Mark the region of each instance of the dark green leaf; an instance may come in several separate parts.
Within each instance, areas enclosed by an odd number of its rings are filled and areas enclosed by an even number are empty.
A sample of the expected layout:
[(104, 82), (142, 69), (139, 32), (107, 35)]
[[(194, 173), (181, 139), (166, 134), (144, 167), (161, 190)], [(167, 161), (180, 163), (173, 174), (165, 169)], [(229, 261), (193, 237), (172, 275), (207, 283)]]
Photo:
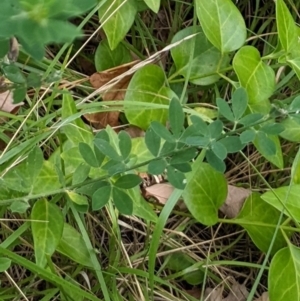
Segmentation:
[(169, 142), (175, 142), (175, 140), (173, 136), (167, 128), (160, 123), (156, 121), (154, 121), (151, 123), (151, 127), (156, 134), (163, 139)]
[(206, 155), (206, 159), (207, 161), (213, 168), (222, 173), (224, 173), (226, 169), (226, 165), (225, 165), (224, 161), (223, 161), (216, 156), (211, 150), (207, 150)]
[(25, 97), (26, 97), (27, 89), (26, 87), (22, 86), (18, 86), (13, 89), (13, 104), (17, 104), (23, 101), (24, 101)]
[(105, 156), (94, 143), (94, 152), (96, 159), (98, 163), (98, 167), (102, 167), (101, 166), (105, 158)]
[(199, 132), (200, 133), (204, 136), (208, 136), (209, 134), (208, 127), (206, 123), (198, 116), (194, 115), (191, 115), (190, 118), (191, 121), (196, 128)]
[[(7, 258), (3, 257), (0, 257), (0, 273), (4, 272), (5, 271), (9, 268), (11, 264), (11, 260)], [(1, 43), (0, 46), (1, 48)]]
[(107, 171), (110, 176), (112, 176), (119, 173), (124, 172), (125, 172), (127, 167), (125, 166), (127, 165), (122, 162), (117, 161), (113, 160), (110, 160), (102, 166), (102, 169)]
[(170, 103), (169, 110), (169, 121), (171, 129), (174, 135), (179, 136), (179, 135), (183, 129), (184, 121), (184, 113), (180, 103), (178, 99), (174, 98), (173, 98)]
[(109, 185), (99, 188), (97, 191), (95, 191), (92, 197), (92, 210), (94, 211), (99, 210), (107, 204), (111, 196), (111, 186)]
[(234, 153), (239, 151), (243, 149), (245, 145), (241, 143), (241, 141), (240, 137), (236, 136), (228, 136), (218, 141), (224, 145), (228, 153)]
[(109, 136), (106, 130), (101, 130), (96, 134), (95, 139), (101, 139), (106, 141), (109, 142), (110, 140)]
[(167, 178), (170, 184), (176, 188), (179, 189), (183, 190), (185, 188), (186, 184), (186, 179), (184, 174), (172, 166), (168, 166), (167, 169)]
[(133, 210), (133, 202), (130, 196), (122, 190), (114, 187), (112, 193), (114, 204), (121, 214), (130, 215), (132, 214)]
[(31, 87), (36, 88), (40, 87), (42, 83), (42, 76), (35, 73), (30, 73), (27, 78), (26, 80), (27, 82), (27, 87)]
[(160, 152), (160, 156), (169, 155), (174, 152), (175, 148), (176, 150), (177, 145), (176, 143), (172, 143), (167, 141), (166, 140), (162, 147)]
[(86, 180), (89, 174), (90, 170), (90, 166), (84, 163), (81, 163), (75, 170), (73, 174), (72, 182), (72, 186), (73, 185), (81, 183)]
[(33, 185), (42, 168), (44, 160), (44, 158), (42, 150), (37, 146), (29, 153), (26, 163), (27, 171), (31, 179), (31, 181), (32, 185)]
[(218, 141), (213, 141), (211, 145), (211, 149), (216, 156), (221, 160), (224, 160), (226, 158), (227, 154), (227, 150), (225, 146), (221, 143)]
[(120, 131), (118, 135), (119, 141), (119, 147), (121, 154), (123, 158), (123, 160), (126, 160), (129, 156), (131, 151), (132, 145), (131, 138), (128, 133), (124, 131)]
[(138, 175), (132, 174), (127, 174), (123, 176), (122, 176), (119, 178), (117, 180), (114, 184), (114, 186), (115, 186), (122, 189), (128, 189), (133, 188), (141, 184), (142, 180)]
[(8, 53), (10, 45), (10, 39), (2, 39), (1, 37), (0, 42), (0, 58), (2, 58)]
[(197, 128), (195, 124), (191, 124), (193, 125), (188, 126), (185, 130), (180, 138), (180, 142), (181, 141), (185, 143), (187, 138), (191, 136), (201, 135), (200, 134), (200, 133)]
[(198, 146), (203, 148), (208, 146), (210, 142), (210, 138), (209, 137), (195, 136), (191, 136), (186, 139), (186, 143), (189, 145), (193, 145)]
[(260, 147), (262, 153), (266, 156), (271, 156), (276, 154), (276, 146), (274, 142), (270, 139), (268, 137), (264, 132), (259, 131), (256, 135), (255, 141)]
[(218, 98), (217, 99), (217, 104), (219, 111), (220, 114), (224, 116), (227, 120), (234, 122), (235, 119), (233, 114), (229, 105), (224, 99)]
[(118, 46), (113, 50), (110, 49), (109, 45), (107, 40), (102, 40), (99, 44), (96, 50), (95, 55), (94, 57), (96, 70), (99, 72), (105, 70), (122, 65), (126, 63), (128, 63), (132, 60), (130, 52), (122, 43), (118, 44)]
[(171, 159), (170, 162), (170, 164), (176, 164), (185, 163), (190, 161), (193, 159), (194, 159), (198, 152), (196, 148), (188, 148), (174, 154)]
[(160, 148), (161, 139), (154, 131), (151, 127), (149, 127), (146, 132), (145, 135), (145, 142), (147, 147), (151, 153), (155, 156), (157, 156), (159, 152)]
[(177, 164), (169, 164), (173, 167), (177, 170), (178, 170), (184, 173), (190, 172), (192, 169), (191, 170), (191, 165), (188, 163), (179, 163)]
[(95, 139), (94, 143), (99, 150), (105, 155), (113, 160), (118, 161), (122, 161), (123, 159), (111, 145), (106, 140), (100, 139), (96, 138), (98, 139)]
[(84, 194), (90, 197), (100, 188), (105, 186), (109, 186), (110, 185), (109, 183), (105, 181), (100, 181), (100, 180), (93, 183), (84, 185), (76, 189), (76, 192), (79, 193)]
[(148, 171), (150, 174), (157, 175), (164, 173), (165, 169), (167, 165), (167, 162), (163, 159), (158, 159), (160, 160), (155, 160), (151, 161), (148, 165)]
[(210, 136), (210, 138), (215, 139), (219, 138), (222, 133), (223, 128), (223, 124), (222, 121), (218, 120), (216, 120), (214, 121), (208, 125), (208, 129)]
[(252, 129), (248, 129), (250, 130), (247, 130), (241, 133), (240, 138), (242, 144), (247, 144), (254, 141), (256, 135), (256, 131)]
[(239, 122), (241, 124), (248, 127), (251, 125), (255, 124), (262, 120), (264, 117), (264, 115), (259, 113), (252, 113), (254, 114), (249, 114), (240, 119)]
[(12, 82), (18, 84), (25, 84), (26, 82), (26, 80), (20, 69), (16, 66), (11, 64), (12, 65), (5, 65), (2, 67), (2, 71), (5, 77)]
[(231, 98), (232, 104), (232, 110), (236, 121), (240, 119), (246, 111), (248, 102), (248, 97), (247, 93), (245, 89), (241, 87), (234, 91), (234, 92), (232, 95), (232, 100)]
[(277, 123), (273, 123), (271, 124), (267, 124), (261, 127), (260, 130), (261, 131), (267, 134), (273, 135), (277, 135), (284, 131), (284, 125)]
[(299, 111), (300, 109), (300, 96), (296, 96), (298, 97), (295, 97), (289, 107), (289, 110), (293, 112)]
[(88, 164), (93, 167), (99, 167), (98, 161), (93, 151), (89, 145), (85, 143), (82, 142), (78, 145), (80, 153), (82, 157), (85, 161)]

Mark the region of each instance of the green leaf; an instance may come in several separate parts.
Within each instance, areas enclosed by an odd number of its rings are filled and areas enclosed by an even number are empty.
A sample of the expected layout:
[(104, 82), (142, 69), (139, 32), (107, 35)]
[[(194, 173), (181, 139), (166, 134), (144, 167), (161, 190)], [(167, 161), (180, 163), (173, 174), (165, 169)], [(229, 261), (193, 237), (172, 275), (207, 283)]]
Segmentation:
[(94, 142), (95, 146), (105, 155), (113, 160), (118, 161), (122, 161), (123, 159), (111, 145), (106, 141), (102, 139), (95, 139)]
[(90, 197), (94, 196), (93, 195), (96, 191), (98, 189), (101, 187), (109, 185), (108, 182), (99, 180), (90, 184), (83, 185), (75, 190), (75, 192), (82, 194), (84, 194)]
[(293, 300), (297, 301), (300, 300), (300, 292), (299, 288), (300, 284), (300, 249), (294, 246), (290, 243), (287, 248), (282, 249), (277, 252), (273, 258), (270, 267), (268, 281), (268, 286), (269, 296), (270, 300), (274, 301), (289, 300)]
[(223, 160), (220, 159), (213, 151), (209, 150), (207, 150), (206, 153), (206, 159), (210, 166), (211, 166), (217, 171), (221, 173), (224, 173), (226, 169), (226, 166)]
[(37, 146), (29, 153), (27, 160), (26, 161), (26, 168), (30, 178), (31, 185), (33, 185), (41, 170), (43, 166), (44, 158), (42, 150)]
[(225, 146), (220, 142), (216, 141), (213, 141), (211, 145), (211, 149), (214, 154), (221, 160), (223, 161), (227, 156), (227, 150)]
[(116, 0), (113, 2), (107, 1), (101, 5), (98, 12), (99, 16), (101, 22), (105, 33), (108, 39), (109, 45), (113, 51), (123, 39), (131, 27), (134, 21), (137, 10), (134, 0), (129, 0), (125, 2), (122, 0)]
[(30, 208), (30, 204), (29, 206), (28, 202), (24, 201), (14, 201), (9, 207), (9, 208), (11, 211), (12, 212), (18, 213), (22, 214), (25, 213), (28, 208)]
[[(162, 69), (155, 65), (147, 65), (136, 72), (132, 78), (127, 89), (124, 100), (125, 115), (130, 123), (139, 127), (145, 130), (149, 127), (152, 121), (157, 121), (162, 124), (166, 124), (168, 116), (168, 109), (163, 109), (158, 105), (169, 105), (169, 102), (175, 95), (170, 88), (165, 87), (165, 75)], [(137, 106), (134, 102), (143, 102), (151, 105), (146, 108), (141, 106)]]
[(195, 158), (198, 152), (196, 148), (187, 148), (189, 149), (184, 149), (181, 151), (175, 153), (172, 157), (170, 161), (170, 164), (179, 164), (188, 162)]
[(218, 98), (217, 99), (217, 104), (219, 111), (220, 114), (224, 116), (227, 120), (234, 122), (235, 119), (231, 109), (229, 105), (224, 99)]
[(90, 170), (90, 166), (84, 163), (81, 163), (76, 169), (73, 174), (72, 181), (72, 185), (75, 185), (84, 182), (87, 178), (89, 174)]
[[(283, 211), (285, 215), (297, 220), (299, 223), (300, 219), (300, 208), (299, 199), (300, 189), (300, 185), (292, 185), (291, 187), (287, 186), (283, 186), (272, 191), (269, 191), (265, 193), (261, 196), (262, 199), (274, 207), (281, 212)], [(288, 208), (285, 211), (284, 208)]]
[(300, 149), (299, 147), (296, 155), (293, 161), (292, 167), (291, 170), (291, 180), (293, 184), (300, 184)]
[(179, 45), (171, 49), (171, 54), (176, 67), (176, 72), (186, 78), (189, 76), (188, 80), (192, 83), (199, 85), (209, 85), (218, 81), (220, 77), (219, 74), (219, 70), (221, 70), (229, 65), (229, 59), (227, 55), (222, 55), (220, 51), (211, 44), (203, 32), (201, 26), (191, 26), (193, 27), (188, 27), (176, 33), (171, 43), (175, 43), (181, 41)]
[(285, 139), (289, 141), (296, 142), (300, 142), (300, 122), (299, 118), (295, 118), (293, 117), (289, 116), (280, 123), (284, 126), (284, 131), (280, 133), (280, 136)]
[(179, 136), (183, 129), (185, 116), (184, 117), (184, 113), (180, 103), (178, 99), (174, 98), (173, 98), (170, 103), (169, 110), (169, 121), (171, 129), (174, 135)]
[[(239, 224), (246, 229), (249, 235), (254, 243), (262, 252), (267, 253), (273, 238), (278, 221), (280, 218), (280, 212), (276, 209), (261, 199), (259, 194), (253, 192), (246, 200), (241, 211), (235, 220)], [(279, 231), (274, 241), (272, 250), (272, 254), (275, 254), (277, 251), (286, 246), (286, 242), (284, 237), (280, 231)]]
[(108, 134), (106, 130), (101, 130), (96, 134), (95, 139), (102, 139), (108, 142), (110, 142), (110, 139)]
[(154, 121), (151, 123), (151, 127), (156, 134), (163, 139), (169, 142), (175, 142), (175, 139), (171, 133), (167, 130), (165, 126), (164, 126), (160, 123), (156, 121)]
[(298, 30), (296, 26), (295, 22), (292, 16), (283, 0), (276, 0), (276, 21), (278, 33), (278, 38), (279, 36), (280, 43), (284, 50), (288, 53), (293, 50), (297, 47), (298, 49)]
[(184, 202), (191, 213), (199, 222), (205, 225), (212, 225), (218, 222), (218, 210), (224, 202), (227, 195), (227, 183), (225, 177), (214, 169), (208, 164), (197, 160), (192, 166), (192, 173), (190, 177), (183, 193)]
[(96, 191), (94, 193), (92, 197), (92, 207), (93, 211), (99, 210), (107, 204), (111, 196), (111, 187), (108, 183), (107, 185), (101, 187)]
[(44, 199), (38, 201), (37, 200), (32, 209), (31, 216), (31, 226), (34, 244), (34, 248), (36, 264), (41, 267), (45, 267), (47, 263), (47, 256), (52, 256), (62, 236), (64, 223), (62, 214), (60, 209), (55, 205)]
[(191, 168), (191, 164), (187, 163), (180, 163), (176, 164), (170, 164), (171, 166), (177, 170), (179, 170), (181, 172), (186, 173), (191, 171), (192, 170)]
[(152, 128), (153, 127), (149, 127), (146, 132), (145, 135), (145, 142), (147, 147), (152, 154), (154, 156), (158, 156), (160, 148), (161, 140), (161, 139)]
[(0, 56), (1, 60), (9, 51), (10, 45), (10, 39), (5, 38), (1, 38), (0, 41)]
[(153, 12), (158, 13), (159, 8), (160, 6), (160, 2), (162, 1), (158, 0), (144, 0), (144, 1), (147, 5)]
[[(283, 168), (283, 157), (280, 142), (278, 137), (276, 136), (271, 135), (267, 135), (261, 132), (258, 132), (254, 141), (254, 144), (258, 151), (269, 161), (275, 165), (279, 168)], [(275, 148), (275, 153), (274, 150), (274, 146)]]
[[(146, 135), (144, 139), (144, 137), (139, 137), (132, 139), (132, 155), (135, 156), (136, 156), (137, 160), (135, 164), (139, 164), (143, 162), (148, 161), (154, 158), (154, 157), (150, 151), (148, 145), (146, 147), (146, 143), (147, 137), (146, 139), (147, 133), (146, 131)], [(147, 170), (146, 167), (147, 166), (143, 166), (139, 168), (138, 167), (138, 171), (144, 172)], [(154, 156), (156, 157), (158, 153)]]
[(118, 135), (119, 141), (119, 149), (121, 154), (123, 158), (123, 160), (125, 160), (129, 157), (132, 147), (132, 145), (131, 138), (128, 133), (124, 131), (120, 131)]
[(80, 142), (84, 142), (88, 144), (90, 144), (93, 138), (93, 136), (90, 130), (89, 131), (81, 118), (78, 118), (72, 121), (68, 121), (71, 120), (72, 115), (76, 114), (77, 112), (76, 106), (73, 98), (69, 92), (67, 92), (63, 94), (62, 108), (62, 117), (63, 121), (67, 124), (63, 126), (63, 130), (67, 137), (73, 144), (77, 146)]
[(232, 111), (236, 121), (238, 121), (244, 114), (247, 108), (248, 102), (248, 98), (247, 91), (243, 88), (237, 88), (232, 95), (232, 100), (231, 98), (232, 106)]
[(273, 69), (269, 66), (264, 63), (261, 59), (259, 51), (253, 46), (243, 46), (235, 55), (233, 61), (233, 67), (239, 79), (241, 85), (247, 92), (249, 99), (248, 105), (252, 111), (264, 114), (269, 112), (270, 108), (270, 103), (268, 99), (273, 93), (275, 89), (275, 74)]
[(187, 144), (190, 145), (198, 146), (204, 148), (208, 146), (210, 142), (210, 138), (209, 137), (195, 136), (191, 136), (187, 138), (186, 141)]
[(241, 141), (240, 137), (236, 136), (229, 136), (224, 138), (220, 140), (219, 139), (219, 143), (222, 143), (225, 147), (228, 153), (235, 153), (241, 150), (245, 147), (245, 144), (241, 143)]
[(119, 177), (115, 183), (114, 182), (114, 186), (115, 186), (122, 189), (128, 189), (133, 188), (141, 184), (142, 180), (138, 175), (132, 174), (126, 174), (126, 175)]
[(210, 137), (210, 138), (215, 139), (219, 138), (222, 133), (223, 129), (223, 124), (221, 120), (216, 120), (214, 121), (208, 125), (208, 130)]
[(285, 128), (284, 127), (282, 124), (276, 123), (270, 123), (265, 125), (264, 125), (260, 128), (260, 132), (261, 131), (267, 134), (273, 135), (277, 135), (283, 132)]
[(167, 166), (167, 178), (170, 184), (176, 188), (179, 189), (183, 190), (185, 188), (186, 184), (186, 179), (184, 174), (183, 173), (172, 166)]
[(20, 69), (16, 66), (12, 64), (10, 65), (5, 65), (2, 67), (2, 71), (5, 77), (12, 82), (18, 84), (25, 84), (26, 82), (26, 80)]
[(95, 144), (94, 142), (94, 148), (93, 146), (95, 156), (98, 163), (98, 165), (100, 168), (105, 158), (105, 154), (103, 154)]
[(36, 88), (40, 87), (42, 84), (42, 75), (41, 75), (34, 73), (30, 73), (26, 79), (27, 83), (27, 87), (31, 87)]
[(93, 264), (90, 257), (88, 248), (85, 243), (81, 234), (68, 224), (64, 222), (63, 232), (60, 240), (56, 250), (60, 253), (74, 261), (84, 266), (93, 267)]
[(24, 101), (25, 97), (26, 97), (27, 89), (27, 88), (23, 86), (18, 86), (20, 87), (15, 87), (13, 90), (13, 104), (17, 104), (23, 101)]
[(294, 98), (289, 107), (289, 110), (293, 112), (296, 112), (300, 110), (300, 96), (298, 96)]
[(200, 133), (204, 136), (209, 136), (209, 132), (207, 124), (203, 121), (203, 119), (198, 116), (194, 115), (190, 116), (190, 119), (193, 124), (199, 132)]
[(99, 44), (96, 50), (95, 55), (94, 57), (96, 70), (99, 72), (105, 70), (122, 65), (128, 63), (132, 60), (130, 52), (122, 43), (118, 44), (116, 48), (113, 50), (110, 49), (109, 45), (107, 40), (102, 40)]
[(151, 161), (148, 165), (148, 171), (150, 174), (157, 175), (163, 174), (167, 165), (167, 162), (163, 159), (158, 159), (160, 160), (155, 160)]
[(112, 191), (113, 200), (116, 207), (119, 211), (122, 214), (127, 215), (131, 215), (133, 211), (133, 202), (130, 196), (122, 190), (114, 187)]
[(9, 268), (11, 264), (11, 260), (9, 259), (4, 257), (0, 257), (0, 271), (1, 273), (5, 271)]
[(245, 22), (240, 12), (231, 0), (213, 0), (209, 1), (201, 0), (196, 0), (196, 9), (197, 15), (206, 36), (211, 43), (223, 53), (230, 52), (238, 49), (245, 43), (246, 37), (246, 27)]
[(99, 167), (99, 164), (97, 159), (93, 151), (89, 145), (85, 143), (81, 142), (79, 144), (79, 151), (81, 155), (87, 164), (93, 167)]
[(248, 130), (247, 130), (241, 133), (240, 138), (242, 144), (247, 144), (254, 141), (254, 140), (256, 136), (256, 131), (252, 129)]
[(245, 126), (246, 127), (250, 127), (248, 126), (253, 125), (263, 120), (264, 116), (263, 114), (257, 113), (252, 113), (254, 114), (249, 114), (241, 118), (238, 123), (239, 123)]
[(84, 207), (88, 208), (88, 201), (86, 197), (77, 193), (73, 192), (75, 191), (70, 191), (66, 190), (66, 192), (71, 201), (76, 204), (80, 206), (84, 206)]

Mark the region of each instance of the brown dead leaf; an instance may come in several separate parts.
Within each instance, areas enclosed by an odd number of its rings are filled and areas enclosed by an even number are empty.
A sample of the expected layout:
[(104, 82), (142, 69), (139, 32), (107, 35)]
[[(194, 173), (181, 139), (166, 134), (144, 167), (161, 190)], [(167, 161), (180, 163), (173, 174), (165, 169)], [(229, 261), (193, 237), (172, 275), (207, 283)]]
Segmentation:
[(191, 296), (197, 299), (200, 299), (201, 295), (201, 290), (197, 287), (193, 287), (192, 289), (188, 290), (185, 291)]
[[(10, 90), (0, 93), (0, 111), (2, 111), (14, 114), (16, 113), (21, 105), (23, 105), (23, 103), (13, 104), (13, 94)], [(0, 123), (4, 122), (6, 120), (3, 120), (0, 116)]]
[(268, 292), (264, 292), (259, 298), (254, 300), (255, 301), (269, 301), (269, 299)]
[(147, 198), (154, 197), (160, 204), (164, 205), (167, 201), (170, 196), (174, 190), (174, 187), (168, 183), (162, 183), (158, 184), (155, 184), (151, 186), (145, 188), (145, 197)]
[(225, 215), (230, 218), (235, 218), (239, 213), (243, 205), (245, 200), (251, 193), (251, 191), (247, 189), (242, 188), (233, 186), (232, 185), (228, 185), (228, 193), (227, 198), (225, 202), (220, 209), (221, 212)]
[(226, 298), (223, 298), (223, 293), (224, 289), (222, 285), (222, 287), (218, 287), (214, 289), (208, 287), (205, 291), (205, 301), (246, 301), (249, 294), (244, 284), (240, 284), (236, 282), (231, 286), (230, 292)]
[(143, 130), (136, 126), (130, 126), (124, 130), (129, 134), (131, 138), (143, 137), (145, 136), (145, 132)]
[[(127, 71), (139, 61), (134, 61), (129, 63), (118, 66), (101, 72), (94, 73), (90, 78), (90, 82), (92, 86), (96, 89), (100, 88), (118, 76), (119, 76)], [(95, 128), (99, 129), (104, 128), (108, 125), (113, 127), (119, 125), (119, 120), (118, 122), (119, 114), (118, 110), (111, 112), (102, 112), (83, 115)], [(132, 76), (133, 75), (128, 75), (130, 76), (125, 76), (102, 95), (103, 101), (108, 101), (123, 100), (125, 95), (126, 89)]]

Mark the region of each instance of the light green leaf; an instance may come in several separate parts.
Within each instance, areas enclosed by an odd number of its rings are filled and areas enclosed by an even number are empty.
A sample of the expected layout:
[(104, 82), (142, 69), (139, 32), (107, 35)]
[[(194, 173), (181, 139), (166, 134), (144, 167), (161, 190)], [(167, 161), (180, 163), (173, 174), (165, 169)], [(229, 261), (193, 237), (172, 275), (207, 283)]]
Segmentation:
[(161, 0), (144, 0), (144, 1), (147, 5), (153, 12), (157, 13), (159, 9)]
[[(154, 104), (161, 104), (168, 105), (170, 100), (174, 97), (174, 93), (169, 88), (165, 87), (165, 76), (163, 70), (159, 67), (155, 65), (148, 65), (137, 71), (131, 80), (126, 93), (124, 101), (126, 117), (130, 123), (139, 127), (145, 130), (149, 127), (151, 122), (155, 120), (165, 125), (168, 117), (168, 110), (166, 109), (157, 108)], [(141, 107), (136, 108), (128, 103), (130, 102), (135, 101), (151, 103), (154, 105), (146, 109)]]
[(47, 263), (47, 256), (51, 257), (55, 250), (61, 238), (63, 231), (63, 227), (64, 225), (62, 212), (60, 210), (56, 205), (51, 203), (45, 199), (43, 199), (36, 202), (33, 207), (31, 215), (31, 225), (34, 244), (35, 258), (37, 265), (41, 267), (45, 267)]
[(91, 131), (87, 129), (87, 127), (81, 119), (81, 118), (76, 119), (75, 121), (69, 122), (68, 123), (68, 118), (73, 115), (77, 113), (77, 111), (75, 103), (73, 98), (70, 93), (64, 93), (63, 95), (62, 108), (62, 119), (66, 121), (66, 125), (63, 126), (63, 130), (67, 137), (73, 144), (77, 146), (80, 142), (85, 142), (90, 145), (93, 138)]
[(82, 235), (71, 226), (69, 224), (65, 223), (64, 224), (62, 236), (56, 249), (58, 252), (66, 256), (75, 262), (88, 267), (93, 267), (87, 247), (84, 242)]
[[(280, 217), (280, 212), (276, 209), (261, 199), (259, 194), (254, 193), (246, 199), (243, 207), (235, 221), (248, 231), (248, 233), (254, 243), (262, 252), (267, 253), (267, 252), (272, 241), (276, 226)], [(285, 239), (280, 230), (277, 234), (272, 250), (272, 254), (274, 254), (286, 245)]]
[(289, 246), (277, 252), (273, 258), (270, 267), (268, 281), (268, 286), (269, 296), (270, 300), (275, 301), (291, 300), (296, 301), (300, 301), (300, 249), (296, 247), (289, 243)]
[(1, 273), (5, 271), (9, 268), (11, 264), (11, 260), (9, 259), (4, 257), (0, 257), (0, 273)]
[(296, 155), (293, 161), (292, 167), (291, 170), (291, 180), (293, 184), (300, 184), (300, 149), (299, 147)]
[(300, 122), (299, 118), (296, 118), (289, 116), (281, 122), (285, 129), (284, 131), (280, 133), (280, 136), (285, 139), (289, 141), (296, 142), (300, 142)]
[(96, 70), (99, 72), (105, 70), (122, 65), (126, 63), (128, 63), (132, 60), (130, 52), (122, 43), (118, 44), (118, 46), (113, 50), (111, 50), (108, 44), (108, 40), (102, 40), (99, 44), (96, 50), (95, 57), (94, 56)]
[(77, 193), (76, 193), (73, 191), (66, 190), (66, 192), (71, 201), (80, 206), (88, 206), (88, 201), (86, 197)]
[(84, 163), (81, 163), (75, 170), (73, 174), (72, 181), (72, 185), (78, 184), (81, 183), (86, 180), (89, 174), (90, 170), (90, 166)]
[(77, 147), (73, 147), (65, 151), (61, 154), (61, 158), (64, 160), (65, 170), (66, 175), (73, 174), (80, 164), (85, 164), (85, 162), (80, 153), (79, 150), (78, 145)]
[(284, 50), (288, 53), (292, 50), (297, 47), (298, 49), (298, 31), (295, 22), (284, 1), (282, 0), (276, 0), (276, 21), (279, 39), (280, 43)]
[[(9, 209), (13, 212), (19, 213), (21, 214), (25, 213), (28, 208), (30, 208), (30, 206), (28, 202), (24, 201), (14, 201), (9, 207)], [(9, 197), (12, 198), (12, 196)]]
[[(299, 80), (300, 78), (300, 57), (290, 57), (292, 58), (288, 58), (287, 61), (288, 65), (290, 65), (296, 74)], [(297, 49), (299, 49), (298, 47)]]
[(230, 52), (238, 49), (245, 43), (246, 37), (246, 27), (245, 22), (240, 12), (231, 0), (212, 0), (208, 1), (204, 0), (196, 0), (196, 9), (197, 15), (206, 36), (211, 43), (223, 53)]
[[(258, 151), (269, 161), (279, 168), (283, 168), (283, 157), (280, 142), (278, 136), (263, 134), (265, 133), (258, 132), (259, 136), (256, 136), (256, 137), (253, 142)], [(261, 137), (261, 139), (257, 139), (257, 137)], [(272, 147), (271, 145), (270, 141), (271, 143), (272, 141)], [(274, 151), (275, 149), (275, 153), (273, 153)]]
[[(219, 80), (219, 70), (227, 67), (229, 63), (229, 59), (227, 55), (222, 56), (221, 52), (210, 43), (203, 32), (200, 26), (192, 26), (184, 29), (175, 34), (172, 40), (172, 44), (181, 41), (179, 45), (171, 49), (171, 54), (175, 64), (177, 73), (185, 77), (189, 76), (189, 81), (198, 85), (209, 85)], [(192, 35), (196, 35), (194, 37), (184, 40), (182, 40)]]
[[(137, 159), (136, 164), (140, 164), (141, 163), (149, 160), (154, 158), (153, 156), (148, 149), (145, 142), (146, 138), (141, 137), (137, 137), (137, 138), (132, 139), (132, 154), (137, 156)], [(146, 165), (145, 167), (141, 167), (137, 170), (142, 171), (146, 171), (147, 169)]]
[(227, 182), (223, 174), (219, 173), (208, 164), (196, 160), (193, 165), (191, 174), (189, 176), (187, 184), (183, 193), (184, 202), (191, 213), (198, 221), (205, 225), (212, 225), (218, 222), (218, 210), (225, 201), (227, 194)]
[(268, 99), (273, 93), (275, 89), (275, 74), (273, 69), (269, 66), (264, 63), (261, 59), (259, 51), (253, 46), (244, 46), (238, 51), (234, 57), (233, 62), (233, 67), (238, 76), (241, 86), (246, 89), (249, 99), (248, 105), (253, 112), (268, 113), (270, 108), (270, 103)]
[(128, 1), (120, 0), (116, 0), (112, 2), (107, 0), (99, 9), (99, 17), (102, 24), (108, 40), (110, 48), (113, 50), (117, 47), (120, 41), (122, 41), (131, 27), (134, 21), (137, 10), (134, 0), (126, 0)]
[[(300, 219), (300, 205), (299, 201), (300, 189), (300, 185), (292, 185), (291, 187), (287, 186), (283, 186), (272, 191), (269, 191), (265, 193), (261, 196), (262, 199), (274, 207), (281, 212), (281, 211), (285, 210), (284, 211), (284, 214), (290, 217), (296, 219), (299, 223)], [(284, 210), (284, 208), (288, 209)]]

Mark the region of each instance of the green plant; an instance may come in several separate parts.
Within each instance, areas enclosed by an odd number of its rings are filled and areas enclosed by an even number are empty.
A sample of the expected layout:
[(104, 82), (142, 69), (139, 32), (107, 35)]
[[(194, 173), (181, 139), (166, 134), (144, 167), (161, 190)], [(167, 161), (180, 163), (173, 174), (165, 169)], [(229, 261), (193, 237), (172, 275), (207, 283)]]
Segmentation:
[[(169, 71), (154, 64), (138, 64), (127, 89), (124, 101), (104, 102), (87, 104), (77, 103), (69, 92), (65, 90), (53, 95), (62, 98), (61, 108), (43, 117), (41, 121), (29, 123), (29, 135), (5, 150), (0, 156), (1, 170), (1, 205), (21, 214), (30, 214), (36, 265), (7, 250), (18, 236), (9, 236), (0, 246), (1, 271), (7, 270), (12, 260), (57, 286), (62, 294), (72, 298), (72, 290), (84, 299), (99, 300), (95, 295), (56, 275), (51, 257), (56, 251), (95, 273), (105, 300), (112, 300), (107, 285), (109, 276), (104, 274), (88, 237), (82, 217), (89, 212), (98, 212), (107, 208), (116, 228), (118, 214), (133, 215), (155, 224), (152, 240), (149, 244), (149, 274), (146, 275), (153, 295), (155, 282), (161, 281), (154, 276), (156, 254), (163, 228), (178, 199), (182, 197), (191, 215), (203, 225), (210, 226), (220, 222), (240, 225), (245, 229), (254, 243), (266, 256), (248, 300), (252, 300), (261, 275), (267, 268), (268, 260), (272, 257), (268, 276), (270, 301), (298, 300), (299, 250), (291, 241), (292, 234), (299, 231), (299, 207), (297, 199), (299, 192), (299, 152), (293, 161), (290, 185), (272, 189), (265, 180), (270, 190), (262, 194), (252, 193), (235, 219), (220, 219), (217, 213), (227, 196), (226, 159), (236, 153), (244, 155), (243, 151), (250, 143), (269, 162), (281, 169), (285, 166), (279, 137), (299, 142), (299, 124), (300, 97), (291, 97), (286, 102), (270, 101), (276, 89), (275, 70), (282, 66), (299, 76), (298, 29), (291, 14), (283, 0), (276, 0), (277, 47), (263, 57), (256, 47), (247, 44), (247, 28), (243, 17), (231, 0), (195, 0), (194, 25), (178, 31), (171, 37), (171, 43), (162, 53), (170, 49), (173, 64)], [(0, 5), (4, 16), (0, 26), (8, 30), (1, 32), (4, 58), (8, 50), (8, 42), (12, 35), (17, 37), (28, 54), (38, 59), (43, 56), (44, 46), (50, 42), (71, 42), (78, 34), (77, 27), (65, 22), (68, 18), (81, 14), (97, 4), (90, 0), (84, 8), (78, 1), (68, 1), (63, 5), (51, 0), (37, 15), (37, 10), (44, 2), (15, 1)], [(117, 1), (112, 4), (108, 1), (100, 2), (99, 17), (108, 40), (101, 42), (95, 57), (97, 70), (102, 70), (129, 62), (131, 50), (122, 42), (136, 19), (137, 12), (149, 8), (157, 13), (161, 1)], [(83, 114), (106, 110), (105, 105), (111, 110), (123, 110), (128, 122), (145, 130), (145, 137), (132, 138), (124, 131), (116, 132), (109, 126), (96, 134), (80, 119)], [(141, 171), (154, 175), (163, 174), (175, 189), (158, 217), (140, 193), (141, 178), (136, 174)], [(187, 86), (214, 87), (213, 115), (187, 104)], [(19, 68), (2, 60), (2, 74), (25, 92), (28, 86), (29, 76), (25, 79)], [(204, 282), (208, 272), (202, 266), (205, 262), (198, 263), (179, 255), (184, 270), (197, 265), (195, 274), (201, 278), (197, 284)], [(45, 161), (42, 145), (56, 148)], [(66, 215), (70, 212), (80, 232), (66, 221)], [(34, 46), (27, 28), (37, 27)], [(168, 266), (180, 273), (174, 258), (170, 257)], [(221, 98), (222, 86), (227, 86), (230, 97)], [(12, 24), (12, 17), (25, 14), (26, 18)], [(186, 272), (184, 279), (195, 283), (192, 273)], [(281, 280), (282, 271), (288, 275), (289, 284)], [(117, 259), (110, 255), (110, 263), (115, 268)], [(43, 125), (39, 131), (33, 132), (36, 124)], [(107, 54), (111, 57), (104, 62), (100, 59)], [(116, 275), (116, 270), (110, 269), (108, 275)], [(52, 141), (47, 145), (53, 135), (59, 142)]]

